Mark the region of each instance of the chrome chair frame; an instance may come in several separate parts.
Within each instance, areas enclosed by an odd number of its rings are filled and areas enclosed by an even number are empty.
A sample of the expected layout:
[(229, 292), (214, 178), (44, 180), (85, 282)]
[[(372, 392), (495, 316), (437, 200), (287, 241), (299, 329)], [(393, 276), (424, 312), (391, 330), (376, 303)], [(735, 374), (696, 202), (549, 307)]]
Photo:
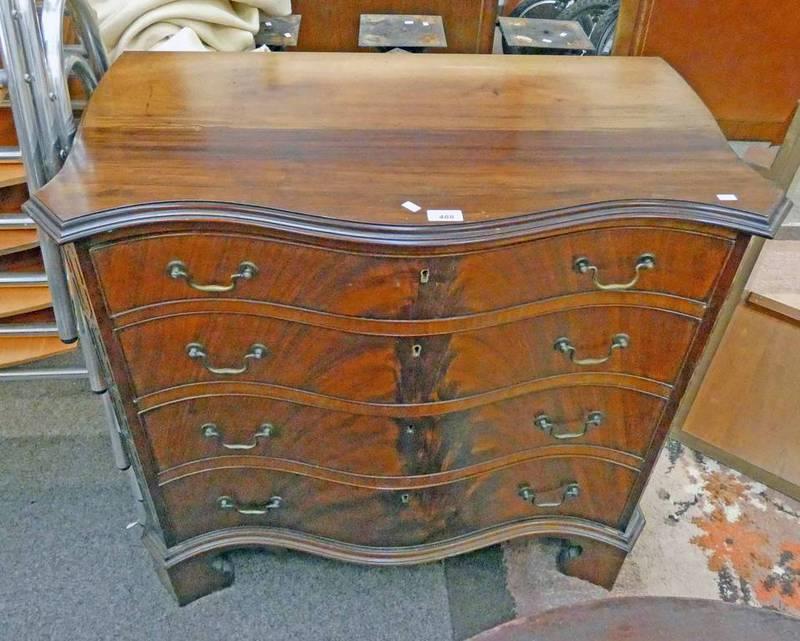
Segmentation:
[[(93, 10), (85, 0), (43, 0), (39, 16), (35, 0), (3, 0), (0, 4), (0, 47), (6, 67), (0, 79), (7, 85), (20, 149), (0, 149), (0, 161), (22, 160), (25, 165), (29, 190), (34, 191), (48, 182), (60, 169), (71, 147), (76, 129), (67, 80), (72, 75), (77, 75), (90, 95), (109, 66)], [(89, 334), (74, 306), (60, 248), (48, 237), (42, 234), (40, 244), (46, 274), (52, 297), (56, 323), (49, 335), (57, 334), (65, 343), (79, 340), (87, 368), (66, 368), (47, 370), (27, 369), (0, 372), (0, 380), (16, 380), (88, 376), (92, 390), (101, 394), (106, 388)], [(63, 19), (68, 6), (83, 47), (63, 46)], [(31, 223), (19, 215), (0, 218), (0, 227)], [(40, 275), (32, 274), (17, 280), (18, 285), (40, 283)]]
[[(0, 51), (6, 66), (4, 74), (20, 145), (18, 153), (25, 165), (29, 189), (32, 193), (52, 179), (61, 168), (72, 147), (76, 126), (68, 84), (69, 76), (75, 76), (81, 80), (88, 96), (94, 91), (109, 65), (94, 13), (87, 0), (42, 0), (41, 15), (37, 14), (35, 0), (0, 0)], [(118, 414), (102, 370), (92, 337), (80, 308), (74, 302), (61, 250), (55, 242), (42, 233), (40, 242), (47, 280), (51, 290), (58, 334), (65, 343), (78, 340), (87, 368), (33, 369), (0, 371), (0, 380), (39, 380), (45, 378), (88, 378), (92, 390), (102, 399), (115, 465), (126, 473), (134, 495), (135, 521), (127, 527), (132, 532), (138, 532), (147, 523), (155, 523), (154, 507), (146, 501), (133, 466), (138, 464), (129, 454), (126, 444), (123, 413)], [(82, 48), (63, 44), (63, 19), (67, 8), (79, 33)], [(0, 274), (0, 287), (5, 279), (10, 283), (41, 283), (41, 274)], [(5, 330), (37, 335), (53, 331), (52, 326), (29, 325)], [(14, 224), (33, 224), (32, 220), (13, 214), (8, 220), (16, 219)], [(16, 150), (0, 151), (0, 160), (11, 158)]]
[[(68, 84), (71, 75), (80, 79), (88, 96), (93, 92), (109, 65), (94, 12), (86, 0), (42, 0), (40, 15), (35, 0), (0, 0), (0, 49), (6, 68), (0, 78), (7, 86), (19, 142), (19, 150), (0, 150), (0, 162), (21, 158), (25, 166), (29, 191), (33, 192), (46, 184), (61, 168), (72, 146), (76, 127)], [(135, 495), (136, 520), (132, 525), (145, 523), (149, 515), (125, 443), (124, 434), (84, 316), (74, 302), (61, 250), (53, 240), (42, 233), (40, 242), (47, 280), (51, 291), (56, 321), (55, 331), (65, 343), (78, 340), (87, 368), (33, 369), (0, 371), (0, 380), (39, 380), (45, 378), (88, 378), (91, 389), (101, 397), (116, 466), (127, 474)], [(53, 335), (54, 327), (47, 325), (0, 326), (0, 335)], [(68, 8), (83, 47), (65, 46), (63, 40), (63, 19)], [(41, 283), (41, 274), (0, 274), (0, 284)], [(34, 223), (12, 214), (5, 225)]]

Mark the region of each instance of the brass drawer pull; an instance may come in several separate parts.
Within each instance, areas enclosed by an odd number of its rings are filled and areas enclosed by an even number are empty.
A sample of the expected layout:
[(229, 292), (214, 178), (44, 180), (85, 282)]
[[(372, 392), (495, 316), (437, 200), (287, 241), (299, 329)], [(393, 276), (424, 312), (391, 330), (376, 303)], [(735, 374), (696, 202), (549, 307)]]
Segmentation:
[(558, 338), (554, 344), (554, 349), (566, 355), (573, 364), (583, 366), (587, 366), (603, 364), (609, 360), (616, 349), (624, 349), (630, 346), (630, 339), (628, 335), (620, 333), (612, 337), (607, 356), (596, 358), (582, 358), (584, 359), (575, 358), (576, 349), (568, 338), (564, 337)]
[(548, 492), (548, 494), (559, 493), (561, 498), (557, 501), (537, 500), (537, 495), (536, 491), (532, 489), (528, 483), (524, 483), (519, 486), (518, 495), (525, 501), (530, 503), (534, 506), (540, 508), (552, 508), (559, 507), (567, 501), (577, 498), (580, 494), (580, 488), (578, 483), (572, 482), (560, 488), (556, 491)]
[(597, 267), (591, 263), (589, 259), (585, 257), (581, 257), (575, 260), (573, 267), (575, 271), (581, 274), (591, 273), (593, 282), (596, 288), (605, 291), (617, 291), (631, 289), (636, 285), (643, 271), (654, 269), (656, 264), (655, 255), (650, 253), (645, 253), (638, 257), (634, 266), (635, 274), (633, 278), (628, 283), (604, 284), (598, 280), (599, 271)]
[(222, 447), (229, 450), (251, 450), (258, 446), (259, 439), (264, 438), (268, 438), (276, 436), (276, 431), (273, 425), (266, 423), (262, 424), (252, 437), (251, 442), (242, 444), (226, 443), (222, 440), (222, 435), (217, 425), (212, 423), (207, 423), (201, 426), (201, 433), (206, 439), (213, 440), (217, 440)]
[(190, 359), (198, 360), (209, 372), (220, 375), (235, 375), (244, 373), (248, 370), (251, 360), (259, 360), (265, 358), (269, 352), (267, 348), (262, 344), (255, 344), (250, 347), (248, 352), (243, 356), (244, 364), (238, 368), (220, 368), (214, 367), (208, 364), (208, 355), (203, 345), (199, 343), (191, 343), (186, 346), (186, 353)]
[(579, 438), (584, 436), (590, 428), (598, 427), (605, 421), (605, 416), (603, 412), (597, 411), (588, 412), (584, 421), (582, 430), (575, 432), (557, 432), (556, 429), (559, 425), (552, 420), (547, 414), (541, 414), (535, 417), (534, 424), (544, 432), (555, 439), (564, 440)]
[(235, 511), (240, 514), (254, 516), (264, 515), (283, 506), (284, 500), (279, 496), (272, 496), (263, 506), (240, 506), (231, 496), (220, 496), (217, 500), (217, 504), (220, 509), (226, 511)]
[(176, 260), (169, 263), (166, 270), (167, 274), (170, 278), (178, 280), (181, 279), (185, 280), (190, 287), (198, 291), (218, 293), (231, 291), (236, 287), (238, 279), (249, 280), (255, 277), (259, 271), (256, 265), (248, 261), (241, 262), (238, 269), (239, 271), (230, 276), (230, 283), (226, 285), (216, 284), (199, 284), (194, 281), (185, 264), (181, 260)]

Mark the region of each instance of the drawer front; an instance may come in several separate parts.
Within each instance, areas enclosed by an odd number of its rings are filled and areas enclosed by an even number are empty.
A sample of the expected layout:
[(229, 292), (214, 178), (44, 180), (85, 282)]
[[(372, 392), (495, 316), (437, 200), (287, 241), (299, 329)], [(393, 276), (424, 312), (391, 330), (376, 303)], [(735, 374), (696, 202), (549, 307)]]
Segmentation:
[(457, 470), (524, 451), (555, 445), (595, 445), (644, 456), (665, 400), (631, 389), (594, 386), (575, 386), (537, 392), (501, 402), (439, 416), (418, 417), (358, 415), (264, 398), (215, 396), (187, 399), (143, 413), (143, 419), (160, 472), (198, 460), (245, 455), (284, 459), (356, 474), (396, 477), (426, 475)]
[[(630, 284), (628, 288), (667, 293), (698, 300), (707, 299), (732, 244), (725, 239), (673, 229), (632, 227), (579, 232), (488, 251), (440, 257), (394, 257), (340, 252), (246, 236), (225, 234), (170, 234), (98, 246), (90, 252), (111, 314), (155, 303), (195, 298), (232, 298), (269, 302), (348, 316), (378, 319), (423, 319), (461, 316), (505, 308), (552, 297), (594, 290), (601, 286)], [(654, 255), (652, 269), (639, 262), (643, 255)], [(584, 257), (581, 272), (574, 263)]]
[[(153, 320), (119, 331), (120, 339), (138, 396), (187, 383), (236, 380), (268, 383), (349, 400), (388, 403), (414, 403), (453, 399), (549, 376), (577, 372), (621, 372), (668, 383), (676, 377), (697, 325), (696, 318), (649, 308), (609, 306), (576, 309), (474, 331), (417, 338), (361, 335), (274, 319), (238, 314), (188, 314)], [(554, 348), (559, 339), (563, 339), (560, 351)], [(619, 337), (626, 336), (624, 346)]]
[(539, 516), (566, 515), (584, 518), (617, 528), (628, 495), (637, 476), (633, 470), (599, 460), (562, 458), (516, 464), (499, 471), (444, 485), (420, 489), (382, 490), (350, 486), (289, 473), (247, 468), (230, 468), (206, 471), (169, 482), (161, 487), (174, 540), (181, 541), (209, 531), (240, 526), (263, 526), (289, 529), (354, 544), (385, 547), (407, 546), (440, 541), (493, 526)]

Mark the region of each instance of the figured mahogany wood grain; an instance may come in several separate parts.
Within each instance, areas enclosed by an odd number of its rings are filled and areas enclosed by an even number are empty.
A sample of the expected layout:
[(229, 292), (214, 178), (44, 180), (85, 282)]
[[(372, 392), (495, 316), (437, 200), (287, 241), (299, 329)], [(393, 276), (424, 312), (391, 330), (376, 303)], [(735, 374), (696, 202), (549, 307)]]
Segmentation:
[[(664, 310), (630, 306), (600, 306), (579, 308), (507, 324), (448, 335), (411, 337), (367, 336), (245, 314), (185, 314), (155, 319), (117, 331), (138, 396), (194, 382), (252, 381), (269, 383), (344, 399), (381, 403), (419, 403), (459, 398), (536, 379), (572, 372), (621, 372), (668, 383), (676, 377), (698, 324), (696, 319)], [(253, 344), (264, 344), (270, 353), (260, 360), (250, 360), (247, 372), (228, 376), (210, 372), (200, 361), (187, 357), (186, 345), (199, 342), (208, 354), (208, 364), (216, 368), (238, 368)], [(630, 336), (630, 347), (614, 351), (607, 363), (588, 366), (574, 365), (566, 355), (553, 349), (555, 340), (565, 336), (574, 344), (577, 358), (602, 357), (608, 353), (613, 336), (621, 332)], [(669, 349), (665, 349), (662, 337), (668, 337)]]
[(316, 0), (293, 0), (292, 12), (303, 16), (297, 51), (365, 51), (357, 46), (361, 14), (416, 14), (439, 15), (443, 19), (448, 45), (445, 51), (453, 53), (491, 53), (494, 33), (497, 4), (494, 0), (327, 0), (323, 2)]
[[(338, 484), (281, 472), (266, 472), (240, 467), (211, 470), (172, 481), (161, 487), (170, 517), (170, 533), (176, 542), (213, 530), (246, 525), (289, 529), (361, 545), (387, 547), (414, 545), (439, 541), (501, 524), (547, 515), (577, 516), (616, 527), (626, 499), (637, 475), (634, 471), (599, 460), (563, 458), (517, 464), (499, 471), (455, 483), (414, 490), (383, 491)], [(557, 508), (536, 508), (518, 496), (519, 484), (528, 484), (545, 499), (554, 501), (559, 489), (573, 481), (581, 485), (580, 495)], [(219, 496), (230, 496), (242, 504), (264, 504), (272, 495), (283, 498), (282, 507), (263, 516), (245, 516), (218, 509), (216, 502)]]
[[(192, 206), (146, 215), (147, 211), (95, 213), (158, 201), (235, 202), (321, 217), (315, 224), (333, 220), (399, 225), (413, 233), (431, 227), (423, 212), (413, 214), (400, 206), (409, 199), (426, 209), (462, 209), (464, 225), (434, 223), (455, 230), (477, 221), (500, 221), (521, 215), (542, 214), (607, 201), (704, 204), (719, 215), (714, 219), (737, 227), (737, 211), (747, 212), (753, 228), (767, 235), (784, 210), (782, 193), (733, 155), (706, 108), (676, 73), (658, 59), (469, 56), (294, 53), (290, 55), (126, 53), (114, 64), (90, 102), (72, 153), (61, 173), (35, 196), (46, 209), (29, 209), (52, 234), (60, 237), (74, 229), (87, 236), (108, 221), (111, 227), (146, 220), (214, 219), (215, 212)], [(737, 193), (735, 208), (720, 205), (716, 194)], [(703, 213), (677, 208), (675, 217), (707, 219)]]
[[(160, 471), (193, 461), (242, 454), (291, 460), (358, 474), (378, 476), (417, 476), (451, 471), (537, 448), (567, 445), (591, 445), (619, 450), (643, 457), (664, 404), (663, 399), (628, 388), (577, 386), (538, 392), (468, 410), (436, 416), (382, 416), (359, 415), (255, 397), (208, 396), (180, 401), (143, 413), (143, 418)], [(588, 430), (585, 436), (567, 440), (556, 439), (534, 424), (535, 417), (546, 413), (556, 424), (555, 433), (581, 432), (589, 412), (603, 412), (603, 423)], [(200, 428), (209, 422), (217, 426), (221, 439), (205, 439)], [(264, 422), (273, 426), (271, 437), (254, 440), (254, 434)], [(257, 445), (248, 451), (226, 449), (221, 443)]]
[[(349, 316), (386, 319), (446, 318), (497, 310), (547, 298), (597, 290), (590, 274), (580, 274), (573, 268), (576, 258), (587, 257), (598, 269), (600, 283), (628, 283), (636, 274), (636, 260), (645, 253), (655, 256), (656, 268), (643, 272), (633, 290), (655, 291), (702, 301), (707, 299), (733, 242), (708, 235), (654, 227), (623, 227), (568, 234), (493, 250), (443, 256), (400, 256), (325, 250), (311, 246), (283, 243), (246, 235), (202, 234), (180, 234), (152, 236), (95, 247), (91, 252), (111, 314), (160, 302), (199, 298), (257, 300)], [(228, 285), (244, 260), (257, 265), (259, 272), (250, 280), (239, 280), (231, 292), (209, 293), (192, 288), (187, 281), (170, 278), (166, 267), (174, 260), (182, 260), (194, 283)], [(544, 264), (553, 266), (534, 280), (530, 276)]]

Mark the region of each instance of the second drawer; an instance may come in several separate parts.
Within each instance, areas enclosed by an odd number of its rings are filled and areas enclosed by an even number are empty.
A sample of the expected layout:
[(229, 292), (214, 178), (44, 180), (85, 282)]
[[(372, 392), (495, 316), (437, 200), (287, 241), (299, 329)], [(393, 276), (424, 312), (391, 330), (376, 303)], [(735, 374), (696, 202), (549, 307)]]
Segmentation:
[(670, 384), (677, 376), (697, 327), (698, 319), (654, 308), (626, 306), (599, 306), (578, 308), (496, 326), (450, 334), (414, 337), (364, 335), (258, 316), (241, 314), (190, 314), (165, 317), (117, 330), (138, 397), (179, 385), (204, 382), (243, 381), (272, 384), (354, 401), (405, 404), (457, 399), (545, 377), (579, 372), (624, 373)]
[(208, 396), (178, 401), (141, 414), (160, 472), (195, 461), (226, 456), (245, 455), (283, 459), (355, 474), (395, 477), (425, 475), (458, 470), (520, 452), (548, 446), (570, 444), (600, 446), (643, 457), (665, 402), (658, 397), (628, 388), (596, 386), (575, 386), (535, 392), (500, 402), (436, 416), (374, 416), (346, 413), (254, 396)]

